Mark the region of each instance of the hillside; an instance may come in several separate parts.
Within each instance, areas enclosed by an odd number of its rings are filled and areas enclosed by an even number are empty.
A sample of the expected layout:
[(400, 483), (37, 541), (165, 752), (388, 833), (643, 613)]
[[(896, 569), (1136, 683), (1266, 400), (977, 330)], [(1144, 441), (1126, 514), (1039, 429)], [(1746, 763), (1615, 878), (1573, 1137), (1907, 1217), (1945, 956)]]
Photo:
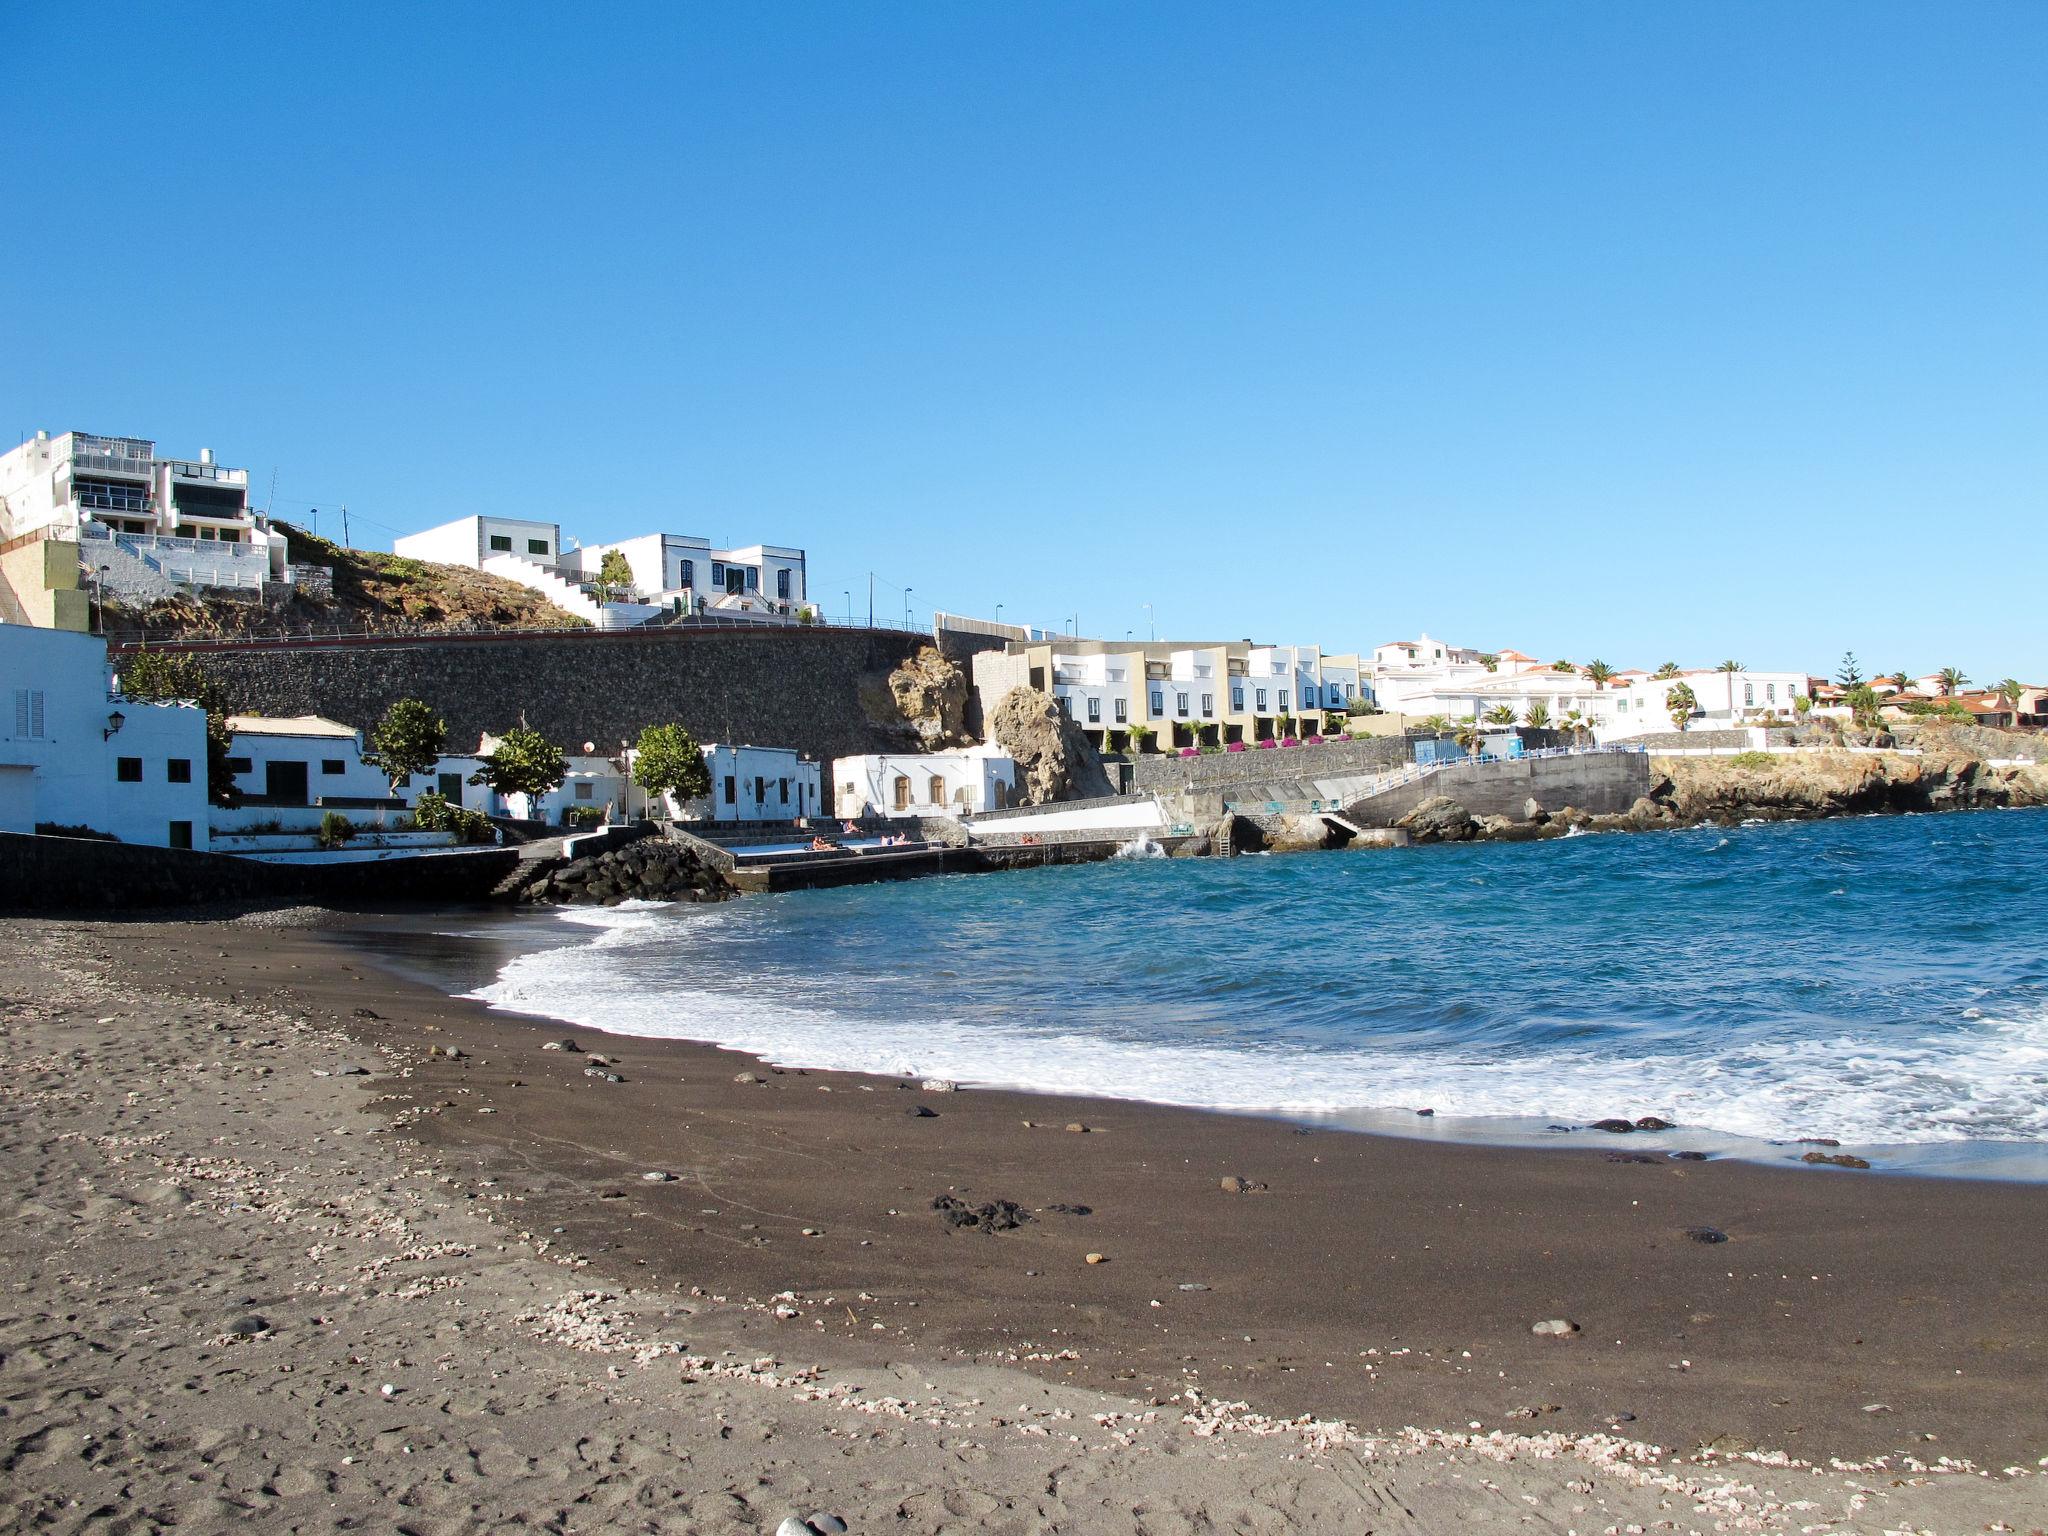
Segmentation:
[(274, 525), (289, 538), (293, 563), (332, 568), (333, 596), (320, 598), (300, 591), (280, 602), (256, 602), (225, 596), (184, 595), (134, 607), (110, 600), (106, 610), (107, 629), (114, 637), (159, 639), (250, 636), (337, 630), (379, 633), (458, 632), (490, 629), (539, 630), (584, 628), (586, 621), (554, 606), (538, 593), (516, 583), (472, 569), (339, 546), (280, 520)]

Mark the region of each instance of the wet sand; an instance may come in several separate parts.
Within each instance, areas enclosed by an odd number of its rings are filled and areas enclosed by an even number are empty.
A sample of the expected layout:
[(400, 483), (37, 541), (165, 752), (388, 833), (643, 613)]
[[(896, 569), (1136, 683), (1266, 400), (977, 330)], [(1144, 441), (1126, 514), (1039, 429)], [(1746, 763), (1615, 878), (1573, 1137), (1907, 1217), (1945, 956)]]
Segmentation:
[[(898, 1529), (1623, 1529), (1973, 1529), (2048, 1516), (2038, 1479), (1927, 1475), (1946, 1456), (1998, 1471), (2046, 1456), (2042, 1190), (2026, 1186), (1425, 1144), (1132, 1104), (989, 1092), (930, 1093), (886, 1079), (784, 1071), (699, 1045), (580, 1036), (587, 1053), (544, 1049), (568, 1031), (445, 998), (321, 934), (216, 923), (16, 924), (7, 975), (4, 1263), (10, 1298), (0, 1331), (14, 1520), (41, 1529), (215, 1527), (273, 1510), (283, 1529), (329, 1529), (414, 1508), (414, 1530), (490, 1529), (560, 1507), (559, 1529), (766, 1530), (804, 1499)], [(999, 1234), (949, 1229), (931, 1203), (1015, 1200), (1031, 1219)], [(1876, 1465), (1849, 1473), (1789, 1469), (1834, 1457)], [(245, 1312), (271, 1325), (249, 1340), (223, 1332)], [(1562, 1341), (1529, 1333), (1545, 1317), (1580, 1325)]]

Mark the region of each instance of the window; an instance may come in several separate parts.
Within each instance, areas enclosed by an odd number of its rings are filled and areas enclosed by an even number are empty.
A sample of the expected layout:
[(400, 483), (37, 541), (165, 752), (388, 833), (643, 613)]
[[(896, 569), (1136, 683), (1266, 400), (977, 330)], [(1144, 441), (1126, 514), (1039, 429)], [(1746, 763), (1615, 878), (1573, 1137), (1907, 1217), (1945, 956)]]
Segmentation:
[(711, 583), (714, 588), (722, 588), (725, 583), (725, 571), (722, 562), (713, 561), (711, 565)]
[(1150, 712), (1155, 716), (1162, 715), (1164, 711), (1163, 698), (1163, 691), (1154, 689), (1150, 693)]
[(117, 760), (117, 781), (125, 783), (141, 783), (143, 778), (143, 763), (140, 757), (121, 756)]
[(1767, 683), (1766, 688), (1766, 694), (1767, 702), (1775, 703), (1777, 698), (1777, 685), (1774, 683)]
[(238, 774), (253, 772), (253, 762), (252, 758), (245, 756), (227, 758), (227, 767), (230, 772)]
[(940, 775), (930, 775), (928, 785), (928, 795), (930, 803), (937, 805), (944, 804), (946, 797), (946, 787), (944, 778)]
[(1214, 714), (1214, 695), (1206, 692), (1201, 695), (1202, 717), (1207, 718), (1212, 718)]
[(45, 731), (45, 695), (42, 689), (16, 689), (15, 693), (16, 737), (27, 739), (42, 739)]
[(548, 540), (543, 539), (528, 539), (527, 544), (527, 550), (529, 554), (540, 555), (546, 555), (550, 552)]
[(1186, 717), (1189, 712), (1189, 695), (1185, 692), (1177, 692), (1176, 696), (1177, 704), (1176, 713), (1182, 717)]
[(587, 801), (592, 799), (594, 791), (594, 785), (588, 780), (577, 782), (574, 786), (574, 798), (581, 801)]
[(765, 804), (765, 777), (757, 776), (754, 780), (754, 802), (757, 807)]
[(899, 811), (908, 809), (910, 805), (911, 783), (907, 776), (898, 774), (894, 780), (893, 791), (895, 809)]
[(510, 552), (512, 548), (512, 541), (510, 535), (490, 535), (489, 540), (489, 548), (494, 552)]
[(1240, 686), (1232, 686), (1232, 711), (1240, 714), (1244, 708), (1244, 689)]
[(1128, 702), (1121, 697), (1114, 701), (1114, 718), (1118, 724), (1126, 723), (1128, 716)]
[(167, 781), (173, 783), (188, 784), (192, 782), (192, 761), (187, 758), (173, 758), (167, 760)]
[(324, 775), (334, 776), (344, 774), (346, 766), (344, 759), (322, 759), (321, 770)]
[(725, 804), (733, 806), (736, 802), (736, 778), (732, 775), (725, 775), (723, 782), (723, 796)]
[(168, 833), (167, 846), (173, 849), (182, 849), (189, 850), (193, 848), (193, 822), (187, 821), (173, 821), (168, 824)]
[(1087, 717), (1090, 724), (1099, 723), (1100, 717), (1100, 699), (1091, 696), (1087, 701)]
[(780, 803), (786, 807), (789, 803), (789, 780), (785, 777), (779, 780), (779, 793)]
[(745, 569), (745, 590), (751, 592), (758, 590), (759, 582), (759, 571), (755, 568), (750, 567)]
[(1745, 706), (1754, 706), (1754, 684), (1746, 682), (1744, 686), (1744, 702)]
[(791, 573), (789, 569), (783, 568), (776, 572), (776, 594), (779, 600), (788, 600), (792, 596), (791, 583)]

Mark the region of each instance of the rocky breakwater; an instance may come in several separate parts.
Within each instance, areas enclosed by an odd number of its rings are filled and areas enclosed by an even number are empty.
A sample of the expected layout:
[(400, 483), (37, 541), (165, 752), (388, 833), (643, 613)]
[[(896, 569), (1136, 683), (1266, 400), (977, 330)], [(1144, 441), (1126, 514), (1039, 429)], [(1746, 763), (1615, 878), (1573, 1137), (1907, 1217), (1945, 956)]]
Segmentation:
[(737, 894), (721, 872), (683, 845), (651, 836), (599, 854), (579, 858), (534, 861), (505, 891), (506, 898), (520, 903), (614, 905), (630, 900), (673, 902), (716, 902)]

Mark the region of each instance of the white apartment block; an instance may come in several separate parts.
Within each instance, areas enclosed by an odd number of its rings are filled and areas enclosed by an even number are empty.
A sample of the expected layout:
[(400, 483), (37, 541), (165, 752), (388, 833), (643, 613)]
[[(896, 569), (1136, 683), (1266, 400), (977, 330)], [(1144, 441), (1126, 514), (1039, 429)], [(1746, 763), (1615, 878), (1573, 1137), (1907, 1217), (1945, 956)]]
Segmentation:
[(260, 592), (264, 584), (292, 581), (286, 538), (248, 504), (248, 470), (219, 465), (208, 448), (191, 460), (159, 456), (151, 440), (74, 432), (41, 434), (0, 457), (0, 544), (39, 536), (76, 543), (88, 583), (101, 590), (139, 597), (157, 597), (182, 588), (237, 588)]
[(204, 850), (209, 846), (206, 722), (203, 712), (191, 705), (142, 703), (123, 698), (114, 687), (103, 639), (54, 629), (0, 624), (0, 832), (33, 833), (39, 825), (84, 827), (129, 843)]
[(1048, 693), (1099, 747), (1117, 751), (1127, 746), (1134, 728), (1152, 732), (1156, 748), (1270, 739), (1319, 731), (1326, 714), (1341, 714), (1357, 702), (1372, 702), (1371, 685), (1356, 654), (1330, 655), (1313, 646), (1255, 646), (1245, 641), (1192, 645), (1169, 642), (1141, 644), (1052, 639), (1013, 642), (1002, 652), (985, 652), (974, 657), (974, 678), (986, 719), (1010, 688), (1023, 685)]
[(833, 761), (834, 814), (842, 816), (972, 815), (1009, 806), (1015, 798), (1017, 765), (999, 746), (991, 743), (946, 752), (873, 754), (840, 758)]
[(478, 515), (465, 517), (394, 540), (394, 554), (420, 560), (480, 569), (495, 555), (511, 555), (546, 566), (555, 566), (561, 551), (560, 526), (554, 522)]
[(1804, 672), (1692, 669), (1664, 679), (1634, 670), (1610, 678), (1600, 728), (1601, 740), (1622, 739), (1674, 729), (1668, 694), (1681, 682), (1691, 689), (1695, 702), (1688, 729), (1724, 729), (1759, 723), (1771, 719), (1797, 719), (1797, 700), (1810, 692), (1811, 680)]

